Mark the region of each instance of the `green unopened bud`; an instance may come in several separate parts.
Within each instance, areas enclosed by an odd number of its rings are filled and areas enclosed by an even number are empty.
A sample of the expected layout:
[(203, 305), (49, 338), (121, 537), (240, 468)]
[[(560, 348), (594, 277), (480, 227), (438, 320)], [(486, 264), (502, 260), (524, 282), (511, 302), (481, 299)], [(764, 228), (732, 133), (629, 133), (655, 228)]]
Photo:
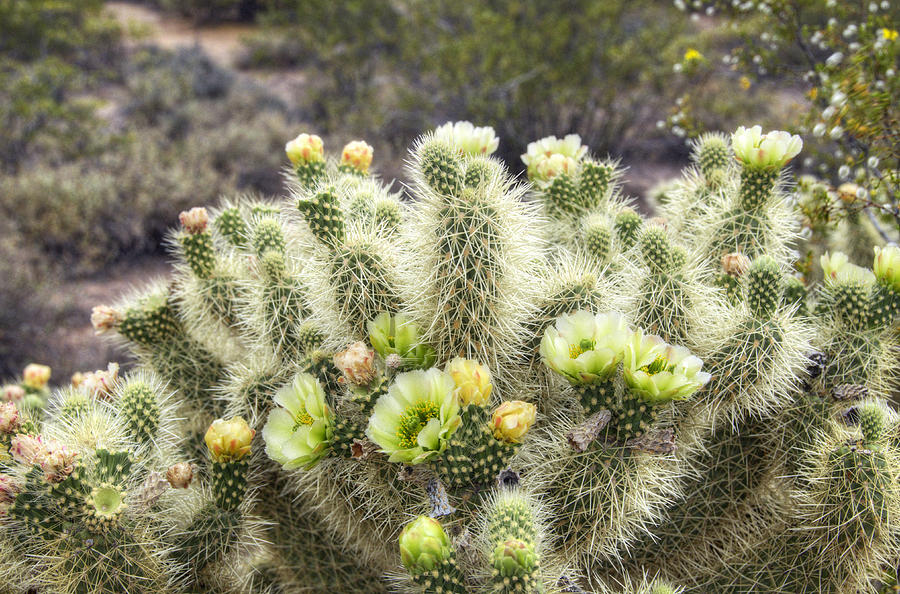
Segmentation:
[(537, 556), (532, 545), (517, 539), (511, 539), (497, 545), (492, 554), (492, 564), (502, 577), (523, 576), (530, 574), (535, 568), (537, 564)]
[(416, 575), (434, 570), (451, 557), (452, 553), (450, 541), (441, 524), (435, 519), (425, 516), (420, 516), (405, 527), (401, 533), (399, 540), (402, 563), (412, 575)]
[(867, 444), (877, 443), (883, 437), (885, 426), (887, 421), (884, 407), (876, 402), (869, 402), (857, 406), (857, 410), (859, 421), (859, 425)]

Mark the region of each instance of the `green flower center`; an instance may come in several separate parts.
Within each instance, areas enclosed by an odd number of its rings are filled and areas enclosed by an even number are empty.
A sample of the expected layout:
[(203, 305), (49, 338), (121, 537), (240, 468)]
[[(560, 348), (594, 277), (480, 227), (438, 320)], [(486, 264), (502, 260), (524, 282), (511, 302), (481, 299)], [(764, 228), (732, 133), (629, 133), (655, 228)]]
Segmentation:
[(295, 424), (292, 430), (295, 430), (301, 425), (309, 426), (313, 424), (314, 420), (310, 414), (304, 409), (301, 409), (295, 417)]
[(121, 491), (114, 487), (102, 487), (94, 490), (92, 497), (93, 505), (98, 515), (105, 516), (113, 516), (119, 511), (123, 501), (123, 495)]
[(639, 368), (639, 370), (643, 371), (650, 375), (654, 375), (663, 372), (673, 372), (675, 368), (675, 365), (670, 365), (667, 359), (662, 356), (657, 356), (655, 360), (649, 364)]
[(399, 444), (402, 449), (407, 449), (416, 446), (418, 435), (430, 419), (437, 418), (439, 414), (439, 410), (438, 405), (430, 401), (423, 401), (409, 407), (403, 414), (398, 423), (397, 436), (399, 440)]
[(574, 359), (582, 354), (587, 351), (593, 350), (595, 346), (596, 341), (588, 339), (583, 339), (576, 345), (570, 345), (570, 358)]

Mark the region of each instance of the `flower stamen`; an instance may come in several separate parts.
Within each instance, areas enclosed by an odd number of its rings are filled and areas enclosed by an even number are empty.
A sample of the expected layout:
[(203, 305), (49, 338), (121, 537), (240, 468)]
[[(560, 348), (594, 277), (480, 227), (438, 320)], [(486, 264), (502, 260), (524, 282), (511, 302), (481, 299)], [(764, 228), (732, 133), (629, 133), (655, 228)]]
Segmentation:
[(406, 449), (416, 447), (418, 435), (428, 422), (430, 420), (439, 416), (439, 409), (437, 404), (429, 401), (420, 402), (406, 409), (398, 424), (397, 435), (400, 447)]

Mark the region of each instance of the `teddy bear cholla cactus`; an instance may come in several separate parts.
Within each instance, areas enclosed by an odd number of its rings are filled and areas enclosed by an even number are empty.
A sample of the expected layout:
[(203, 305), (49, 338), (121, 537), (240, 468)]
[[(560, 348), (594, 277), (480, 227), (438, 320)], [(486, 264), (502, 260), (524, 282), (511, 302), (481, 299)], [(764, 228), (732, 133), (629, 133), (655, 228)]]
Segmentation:
[[(830, 318), (812, 325), (785, 294), (794, 219), (778, 183), (781, 168), (798, 148), (791, 136), (738, 131), (733, 152), (722, 136), (698, 144), (700, 171), (690, 172), (673, 193), (670, 205), (702, 204), (694, 217), (645, 223), (619, 191), (616, 164), (592, 158), (577, 136), (539, 140), (524, 157), (533, 186), (519, 183), (490, 155), (497, 141), (488, 130), (461, 124), (446, 126), (416, 142), (410, 159), (411, 201), (400, 203), (369, 170), (370, 151), (360, 143), (346, 147), (342, 160), (326, 157), (322, 140), (306, 134), (289, 143), (291, 198), (277, 205), (246, 198), (223, 205), (207, 225), (214, 262), (227, 263), (229, 318), (202, 304), (203, 292), (184, 289), (203, 279), (181, 244), (174, 244), (182, 260), (172, 291), (119, 308), (107, 326), (136, 341), (147, 362), (185, 392), (186, 410), (242, 416), (262, 434), (270, 462), (251, 456), (260, 472), (246, 475), (263, 511), (274, 522), (303, 508), (320, 519), (320, 536), (379, 573), (397, 574), (399, 540), (411, 578), (398, 579), (399, 588), (552, 591), (579, 585), (597, 590), (646, 587), (655, 572), (694, 589), (736, 572), (747, 585), (760, 573), (738, 563), (747, 547), (779, 537), (759, 558), (784, 565), (811, 544), (821, 552), (792, 583), (798, 591), (838, 591), (838, 578), (875, 576), (896, 524), (891, 514), (879, 516), (877, 530), (851, 544), (859, 554), (849, 555), (827, 544), (855, 499), (842, 497), (837, 468), (859, 454), (837, 445), (854, 431), (836, 425), (831, 395), (821, 396), (806, 373), (806, 354), (826, 336)], [(536, 520), (522, 533), (495, 535), (485, 527), (504, 514), (496, 483), (519, 480), (510, 498), (527, 502)], [(895, 505), (893, 444), (885, 442), (873, 490)], [(785, 536), (816, 521), (805, 512), (810, 502), (825, 505), (816, 537), (801, 541)], [(738, 250), (748, 261), (729, 271), (729, 295), (718, 286), (720, 257)], [(288, 539), (283, 549), (258, 554), (270, 560), (301, 556), (302, 540)], [(886, 366), (884, 354), (869, 350), (876, 369)], [(249, 573), (268, 563), (240, 563)], [(772, 497), (785, 487), (798, 497)], [(817, 489), (827, 475), (835, 488)], [(848, 367), (839, 356), (831, 368)]]

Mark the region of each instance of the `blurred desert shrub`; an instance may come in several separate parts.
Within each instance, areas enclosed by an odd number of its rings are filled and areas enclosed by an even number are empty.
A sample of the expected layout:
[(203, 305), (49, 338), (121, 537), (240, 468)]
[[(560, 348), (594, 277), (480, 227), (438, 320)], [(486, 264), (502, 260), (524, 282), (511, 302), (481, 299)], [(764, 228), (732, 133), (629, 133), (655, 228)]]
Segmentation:
[[(658, 57), (688, 21), (671, 5), (651, 0), (495, 0), (469, 3), (446, 0), (353, 1), (336, 3), (325, 0), (280, 0), (257, 19), (267, 28), (249, 41), (242, 65), (253, 67), (311, 66), (312, 119), (326, 132), (348, 121), (361, 130), (384, 129), (402, 145), (416, 129), (451, 119), (468, 119), (493, 126), (504, 141), (502, 151), (515, 163), (528, 142), (548, 133), (577, 132), (599, 151), (610, 150), (641, 123), (654, 123), (667, 104), (666, 78), (671, 68)], [(628, 139), (638, 143), (642, 138), (632, 133)]]
[(213, 22), (230, 20), (245, 21), (252, 21), (257, 14), (273, 3), (269, 0), (147, 0), (143, 3), (192, 19), (195, 22), (204, 24)]
[(59, 164), (39, 163), (0, 182), (0, 215), (15, 220), (18, 233), (52, 262), (63, 266), (70, 274), (88, 273), (122, 258), (159, 250), (161, 241), (181, 209), (215, 201), (222, 193), (243, 189), (270, 192), (278, 191), (280, 158), (287, 124), (284, 107), (253, 86), (233, 83), (232, 79), (195, 49), (172, 53), (147, 49), (135, 55), (125, 80), (128, 92), (121, 107), (123, 127), (104, 153)]

